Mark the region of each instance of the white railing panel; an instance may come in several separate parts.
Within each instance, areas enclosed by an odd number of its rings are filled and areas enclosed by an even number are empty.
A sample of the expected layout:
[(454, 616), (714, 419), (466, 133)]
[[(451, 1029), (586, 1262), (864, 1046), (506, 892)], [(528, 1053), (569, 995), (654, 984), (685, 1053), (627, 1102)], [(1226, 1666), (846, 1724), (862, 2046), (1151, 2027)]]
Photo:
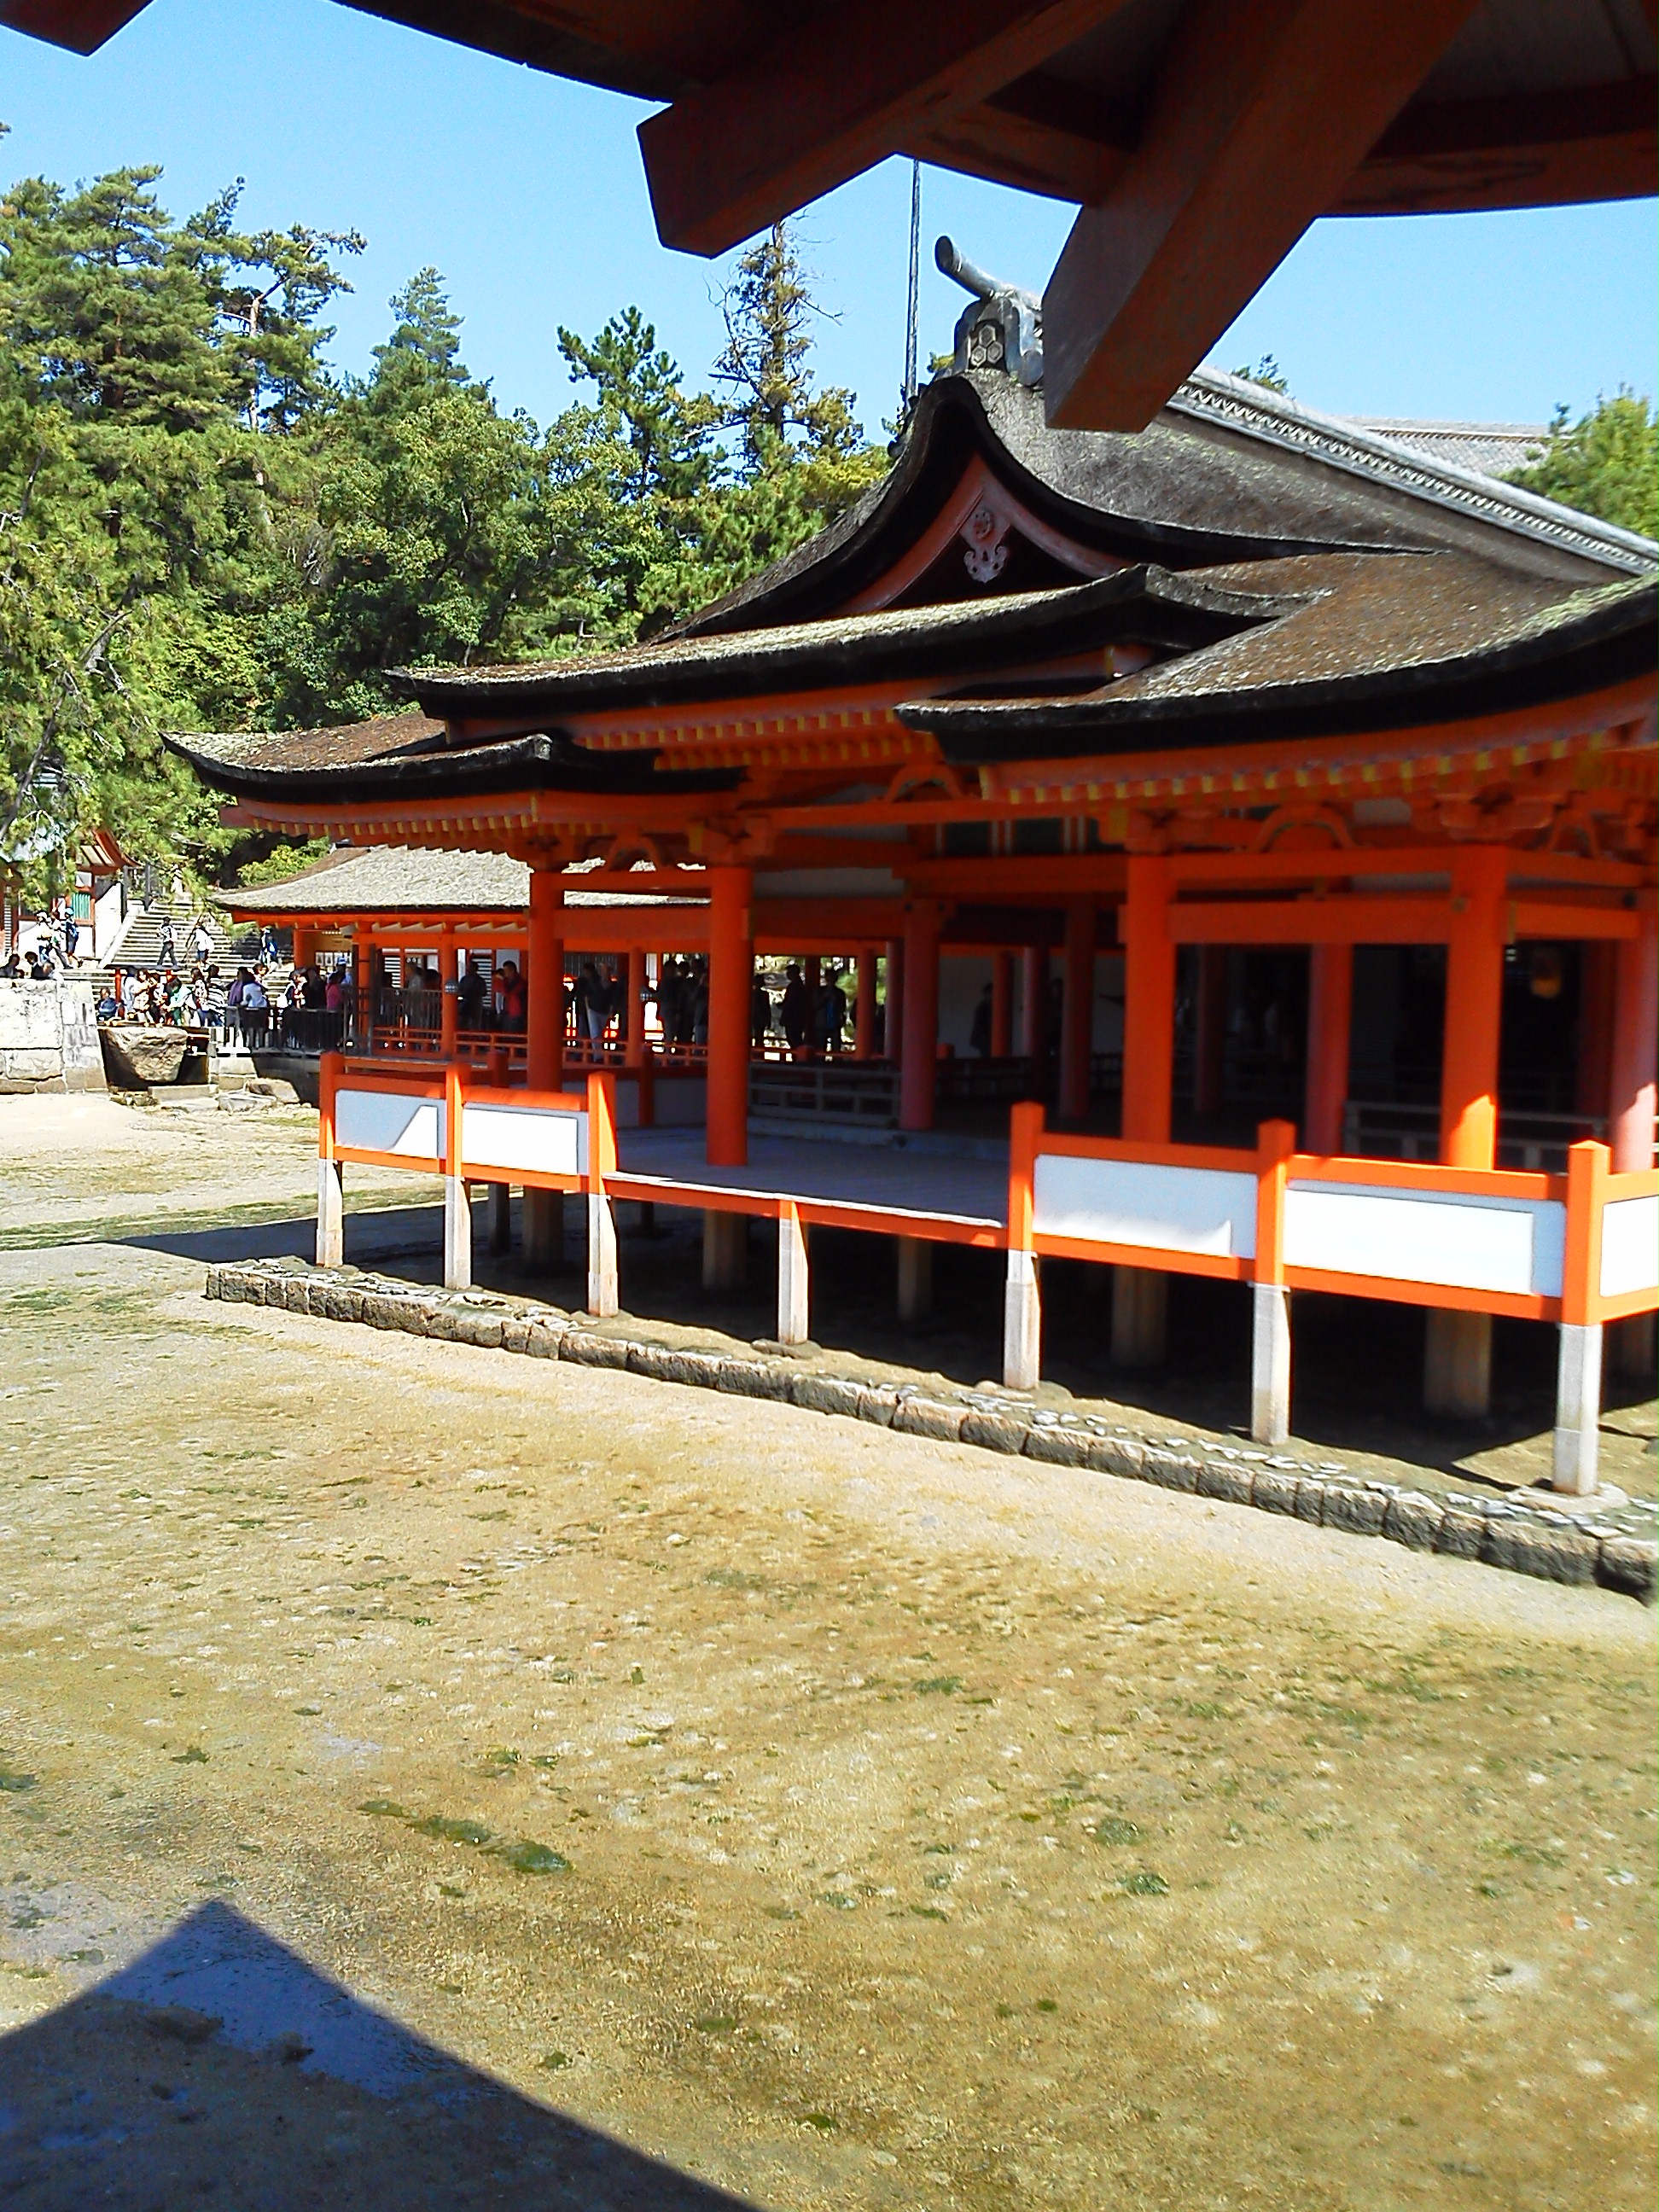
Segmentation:
[(1227, 1258), (1252, 1258), (1255, 1251), (1258, 1179), (1252, 1174), (1040, 1152), (1034, 1173), (1034, 1229), (1038, 1235)]
[(1491, 1197), (1461, 1193), (1291, 1182), (1285, 1195), (1285, 1261), (1290, 1267), (1500, 1293), (1560, 1296), (1563, 1278), (1565, 1207), (1557, 1201)]
[(1603, 1208), (1600, 1291), (1601, 1297), (1611, 1298), (1634, 1291), (1659, 1287), (1659, 1195), (1609, 1201)]
[(445, 1150), (445, 1106), (442, 1099), (417, 1097), (376, 1091), (360, 1091), (342, 1087), (336, 1094), (334, 1115), (336, 1146), (391, 1155), (442, 1159)]
[(464, 1168), (517, 1169), (544, 1173), (578, 1176), (586, 1172), (587, 1158), (587, 1115), (584, 1113), (524, 1106), (478, 1103), (468, 1099), (464, 1103), (461, 1121), (461, 1158)]

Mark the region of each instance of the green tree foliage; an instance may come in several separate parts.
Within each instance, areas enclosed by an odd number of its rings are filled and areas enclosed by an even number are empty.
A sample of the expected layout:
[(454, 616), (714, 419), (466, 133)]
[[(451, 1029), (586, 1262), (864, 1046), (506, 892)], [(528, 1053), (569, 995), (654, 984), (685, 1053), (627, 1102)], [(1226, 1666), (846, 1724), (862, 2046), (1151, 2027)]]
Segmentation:
[(95, 821), (137, 857), (181, 857), (204, 871), (254, 855), (231, 848), (216, 804), (161, 746), (163, 731), (299, 725), (361, 718), (402, 703), (388, 669), (538, 657), (645, 636), (782, 554), (837, 514), (881, 472), (842, 390), (817, 390), (811, 368), (811, 284), (782, 226), (744, 258), (726, 304), (727, 344), (714, 372), (722, 398), (692, 390), (638, 309), (626, 308), (591, 340), (562, 330), (560, 349), (583, 392), (546, 428), (502, 409), (461, 359), (461, 325), (436, 270), (419, 270), (391, 302), (392, 328), (365, 379), (336, 379), (326, 368), (327, 313), (364, 241), (358, 234), (244, 227), (240, 181), (183, 222), (161, 205), (158, 170), (141, 166), (69, 189), (39, 177), (19, 179), (0, 201), (0, 857), (33, 861)]
[(1659, 422), (1648, 401), (1623, 386), (1613, 397), (1599, 398), (1595, 408), (1573, 422), (1565, 405), (1558, 407), (1544, 444), (1530, 455), (1527, 466), (1510, 473), (1508, 482), (1649, 538), (1659, 537)]

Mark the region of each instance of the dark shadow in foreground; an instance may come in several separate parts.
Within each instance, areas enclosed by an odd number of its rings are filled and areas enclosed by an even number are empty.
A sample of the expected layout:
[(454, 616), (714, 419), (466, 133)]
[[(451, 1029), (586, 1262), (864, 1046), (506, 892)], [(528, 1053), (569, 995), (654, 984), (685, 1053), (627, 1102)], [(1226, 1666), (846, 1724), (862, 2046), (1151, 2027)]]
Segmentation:
[(219, 2204), (242, 2212), (748, 2212), (743, 2202), (514, 2092), (367, 2006), (228, 1906), (215, 1900), (198, 1909), (127, 1967), (62, 2007), (0, 2039), (0, 2195), (9, 2212), (180, 2212), (180, 2207)]

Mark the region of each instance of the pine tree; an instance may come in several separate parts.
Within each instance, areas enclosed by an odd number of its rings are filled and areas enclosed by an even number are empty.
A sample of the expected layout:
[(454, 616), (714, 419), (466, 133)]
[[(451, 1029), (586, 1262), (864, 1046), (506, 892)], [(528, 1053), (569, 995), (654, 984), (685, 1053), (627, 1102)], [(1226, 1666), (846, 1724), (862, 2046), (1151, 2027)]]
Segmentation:
[(1613, 398), (1600, 397), (1595, 408), (1573, 423), (1565, 405), (1557, 408), (1544, 443), (1530, 455), (1527, 465), (1508, 476), (1510, 483), (1650, 538), (1659, 537), (1659, 424), (1648, 401), (1623, 386)]
[(855, 395), (839, 386), (815, 392), (810, 367), (811, 318), (823, 313), (811, 298), (810, 278), (787, 222), (780, 222), (739, 259), (736, 278), (723, 301), (727, 343), (714, 368), (714, 380), (734, 391), (723, 420), (741, 433), (744, 467), (750, 473), (777, 465), (782, 448), (800, 449), (829, 461), (848, 459), (864, 443), (853, 410)]

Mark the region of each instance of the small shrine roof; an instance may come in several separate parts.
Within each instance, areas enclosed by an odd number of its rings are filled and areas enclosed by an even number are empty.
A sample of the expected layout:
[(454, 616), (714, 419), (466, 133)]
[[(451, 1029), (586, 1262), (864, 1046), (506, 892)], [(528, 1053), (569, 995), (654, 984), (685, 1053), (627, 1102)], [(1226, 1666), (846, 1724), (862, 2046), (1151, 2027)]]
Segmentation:
[[(501, 853), (401, 847), (342, 848), (277, 884), (220, 890), (216, 901), (234, 914), (272, 918), (375, 912), (425, 915), (441, 911), (520, 915), (528, 908), (530, 869), (524, 861)], [(564, 876), (566, 905), (580, 908), (679, 905), (694, 902), (655, 891), (583, 890), (580, 863)]]

